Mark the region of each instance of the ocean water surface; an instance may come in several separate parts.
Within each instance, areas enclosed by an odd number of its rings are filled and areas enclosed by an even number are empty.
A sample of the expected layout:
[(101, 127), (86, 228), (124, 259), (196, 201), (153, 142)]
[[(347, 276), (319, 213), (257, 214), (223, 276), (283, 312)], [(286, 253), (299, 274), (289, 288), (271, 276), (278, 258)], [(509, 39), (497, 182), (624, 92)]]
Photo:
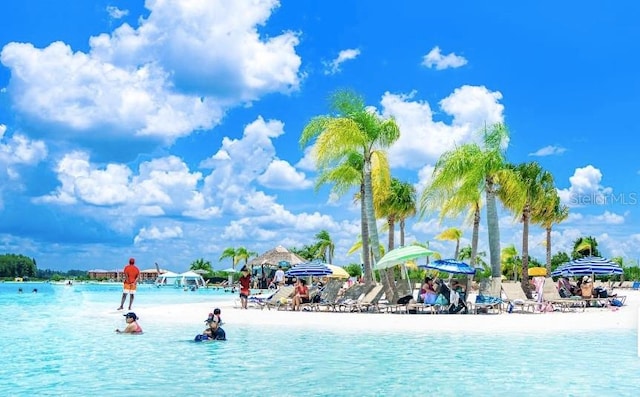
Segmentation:
[[(635, 330), (584, 332), (508, 334), (492, 335), (487, 333), (463, 331), (452, 333), (421, 335), (417, 332), (394, 333), (390, 332), (317, 331), (284, 325), (279, 327), (224, 325), (229, 340), (222, 342), (194, 343), (194, 329), (201, 330), (202, 324), (153, 325), (151, 321), (140, 320), (146, 333), (138, 336), (114, 334), (113, 329), (124, 326), (121, 316), (104, 316), (104, 306), (118, 306), (121, 286), (84, 284), (71, 286), (28, 283), (1, 283), (0, 288), (0, 306), (4, 319), (0, 324), (0, 395), (5, 396), (109, 396), (114, 395), (221, 396), (461, 396), (587, 396), (636, 396), (640, 386), (640, 359), (637, 355)], [(229, 299), (229, 294), (212, 290), (186, 291), (142, 285), (136, 304), (155, 303), (215, 302)]]

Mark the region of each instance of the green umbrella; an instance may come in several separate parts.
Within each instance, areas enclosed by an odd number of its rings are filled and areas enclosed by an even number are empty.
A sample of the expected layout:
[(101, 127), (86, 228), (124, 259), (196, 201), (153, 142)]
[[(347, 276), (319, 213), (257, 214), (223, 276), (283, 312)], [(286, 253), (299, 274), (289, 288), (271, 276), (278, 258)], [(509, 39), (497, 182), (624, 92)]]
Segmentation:
[[(409, 246), (400, 247), (390, 251), (381, 258), (374, 266), (375, 269), (384, 269), (392, 267), (396, 265), (403, 265), (408, 261), (432, 255), (434, 252), (432, 251), (417, 245), (411, 245)], [(409, 282), (408, 273), (404, 265), (403, 268), (406, 274), (407, 281)], [(410, 290), (412, 289), (409, 283)]]

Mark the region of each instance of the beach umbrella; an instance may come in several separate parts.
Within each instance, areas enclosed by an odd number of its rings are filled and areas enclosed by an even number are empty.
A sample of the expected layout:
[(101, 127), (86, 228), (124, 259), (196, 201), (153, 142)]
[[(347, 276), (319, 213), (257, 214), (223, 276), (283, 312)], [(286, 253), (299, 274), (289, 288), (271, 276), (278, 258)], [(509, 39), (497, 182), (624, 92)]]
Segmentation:
[(555, 270), (551, 274), (552, 277), (556, 277), (561, 276), (565, 277), (582, 276), (609, 275), (619, 275), (623, 274), (623, 269), (616, 263), (606, 258), (590, 256), (576, 259), (561, 265)]
[(541, 276), (543, 277), (547, 275), (547, 269), (544, 267), (530, 267), (532, 268), (528, 268), (528, 275), (531, 277)]
[(420, 246), (414, 245), (400, 247), (390, 251), (381, 258), (374, 266), (375, 269), (384, 269), (392, 267), (396, 265), (404, 264), (409, 261), (420, 258), (432, 255), (434, 252)]
[(228, 268), (220, 271), (223, 271), (221, 272), (232, 273), (236, 273), (237, 271), (236, 269), (232, 268)]
[(350, 277), (349, 273), (343, 268), (335, 265), (327, 264), (327, 266), (334, 272), (327, 277), (334, 278), (345, 278), (345, 279)]
[(448, 273), (457, 274), (469, 274), (467, 275), (475, 274), (475, 269), (468, 264), (464, 262), (453, 259), (440, 259), (423, 265), (419, 265), (419, 267), (436, 270)]
[(287, 270), (285, 274), (290, 277), (297, 277), (320, 276), (327, 276), (333, 274), (333, 270), (326, 264), (318, 262), (306, 262), (294, 266), (288, 270)]
[[(398, 265), (405, 265), (406, 262), (432, 255), (434, 252), (418, 245), (411, 245), (409, 246), (400, 247), (387, 252), (374, 266), (374, 268), (379, 270), (389, 268)], [(403, 266), (408, 284), (409, 284), (409, 290), (412, 290), (406, 266)]]

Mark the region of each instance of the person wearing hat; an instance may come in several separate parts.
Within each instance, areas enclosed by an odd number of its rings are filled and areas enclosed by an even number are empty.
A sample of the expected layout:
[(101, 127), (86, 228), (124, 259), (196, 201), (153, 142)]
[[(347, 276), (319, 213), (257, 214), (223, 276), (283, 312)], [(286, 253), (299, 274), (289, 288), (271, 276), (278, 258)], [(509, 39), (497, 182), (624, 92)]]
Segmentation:
[(134, 295), (137, 287), (137, 283), (140, 273), (139, 269), (135, 264), (135, 259), (130, 257), (129, 263), (123, 270), (124, 275), (123, 292), (121, 300), (121, 306), (116, 310), (122, 310), (128, 293), (129, 297), (129, 303), (128, 310), (131, 310), (134, 299)]
[(124, 330), (116, 329), (115, 332), (120, 333), (141, 334), (143, 332), (141, 326), (137, 323), (138, 317), (134, 312), (129, 312), (124, 314), (127, 325)]

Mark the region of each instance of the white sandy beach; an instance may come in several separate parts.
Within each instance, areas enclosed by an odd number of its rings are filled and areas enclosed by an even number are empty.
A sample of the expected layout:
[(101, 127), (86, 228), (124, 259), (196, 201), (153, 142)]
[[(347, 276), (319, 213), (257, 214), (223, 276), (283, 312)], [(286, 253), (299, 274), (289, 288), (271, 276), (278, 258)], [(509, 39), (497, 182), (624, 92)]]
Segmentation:
[[(490, 332), (527, 332), (590, 331), (616, 329), (637, 329), (640, 304), (640, 291), (628, 290), (614, 290), (617, 294), (626, 296), (625, 306), (615, 310), (608, 308), (587, 308), (584, 312), (518, 313), (458, 315), (440, 314), (394, 314), (388, 313), (296, 312), (250, 308), (246, 310), (235, 308), (233, 301), (230, 297), (222, 303), (215, 304), (222, 309), (222, 317), (227, 324), (256, 326), (287, 326), (339, 331), (344, 330), (360, 332), (395, 332), (399, 331), (414, 332), (446, 332), (455, 331)], [(206, 303), (188, 304), (154, 305), (141, 305), (135, 309), (139, 316), (144, 316), (146, 323), (152, 322), (167, 325), (187, 322), (195, 324), (202, 323), (214, 306)]]

